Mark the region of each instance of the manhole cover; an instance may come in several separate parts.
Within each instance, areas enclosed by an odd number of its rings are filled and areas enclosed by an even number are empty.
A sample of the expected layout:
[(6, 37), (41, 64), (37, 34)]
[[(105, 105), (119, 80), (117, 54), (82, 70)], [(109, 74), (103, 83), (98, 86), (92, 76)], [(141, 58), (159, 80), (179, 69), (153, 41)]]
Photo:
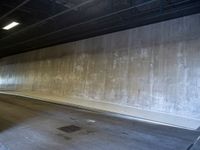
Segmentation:
[(77, 126), (73, 125), (68, 125), (70, 126), (66, 126), (59, 128), (58, 129), (65, 132), (70, 133), (77, 131), (79, 131), (81, 128)]

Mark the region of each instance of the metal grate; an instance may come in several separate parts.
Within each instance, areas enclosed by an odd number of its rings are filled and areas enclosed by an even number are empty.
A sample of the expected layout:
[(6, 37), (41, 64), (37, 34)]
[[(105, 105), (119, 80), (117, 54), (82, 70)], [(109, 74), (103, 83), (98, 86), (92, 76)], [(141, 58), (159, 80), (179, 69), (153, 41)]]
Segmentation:
[(77, 126), (73, 125), (71, 125), (67, 126), (58, 128), (59, 130), (69, 133), (75, 132), (80, 130), (81, 128)]

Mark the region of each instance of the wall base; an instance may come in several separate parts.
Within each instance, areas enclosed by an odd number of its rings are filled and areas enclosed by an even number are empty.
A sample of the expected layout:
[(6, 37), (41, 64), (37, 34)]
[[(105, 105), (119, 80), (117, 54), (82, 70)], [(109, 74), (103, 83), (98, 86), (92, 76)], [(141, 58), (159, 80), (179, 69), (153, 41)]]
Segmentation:
[(67, 97), (67, 98), (55, 96), (43, 95), (33, 92), (28, 92), (24, 93), (24, 92), (4, 91), (0, 91), (1, 94), (4, 94), (13, 95), (31, 98), (40, 100), (54, 103), (67, 105), (74, 106), (87, 109), (105, 113), (105, 111), (111, 115), (123, 117), (131, 119), (135, 119), (143, 121), (171, 126), (181, 128), (192, 130), (195, 130), (199, 128), (200, 124), (200, 120), (198, 120), (176, 116), (171, 115), (163, 113), (154, 112), (145, 110), (141, 110), (137, 108), (119, 105), (105, 102), (100, 102), (94, 101), (71, 97)]

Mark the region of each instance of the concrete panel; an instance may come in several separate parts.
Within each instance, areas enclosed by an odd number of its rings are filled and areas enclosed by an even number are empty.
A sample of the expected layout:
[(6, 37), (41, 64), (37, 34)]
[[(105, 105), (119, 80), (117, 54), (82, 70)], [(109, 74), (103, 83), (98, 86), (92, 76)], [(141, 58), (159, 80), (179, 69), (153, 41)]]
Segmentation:
[[(64, 99), (68, 103), (75, 104), (74, 99), (79, 99), (79, 105), (95, 108), (105, 110), (105, 104), (109, 105), (106, 110), (130, 115), (158, 121), (165, 122), (171, 124), (194, 128), (200, 126), (200, 29), (200, 14), (185, 17), (150, 25), (114, 33), (83, 40), (45, 48), (34, 51), (3, 58), (0, 61), (0, 90), (17, 92), (23, 95), (29, 93), (30, 96), (38, 95), (43, 95), (51, 97), (58, 97)], [(175, 119), (156, 119), (155, 113), (159, 115), (165, 114)], [(140, 112), (150, 113), (146, 116), (139, 113), (132, 113), (136, 110)], [(122, 108), (118, 111), (114, 110), (115, 105)], [(133, 112), (125, 110), (132, 108)], [(194, 127), (190, 126), (194, 120)], [(185, 120), (191, 120), (190, 124)], [(177, 123), (178, 117), (181, 121)], [(86, 102), (91, 101), (91, 103)]]

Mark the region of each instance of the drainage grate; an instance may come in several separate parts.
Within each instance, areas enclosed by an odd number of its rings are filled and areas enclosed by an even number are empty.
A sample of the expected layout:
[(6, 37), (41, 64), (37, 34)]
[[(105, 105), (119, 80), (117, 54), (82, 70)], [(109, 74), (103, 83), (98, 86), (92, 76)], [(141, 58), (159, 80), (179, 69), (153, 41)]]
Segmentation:
[(58, 129), (65, 132), (70, 133), (78, 131), (82, 128), (79, 127), (74, 125), (71, 125), (67, 126), (59, 128)]

